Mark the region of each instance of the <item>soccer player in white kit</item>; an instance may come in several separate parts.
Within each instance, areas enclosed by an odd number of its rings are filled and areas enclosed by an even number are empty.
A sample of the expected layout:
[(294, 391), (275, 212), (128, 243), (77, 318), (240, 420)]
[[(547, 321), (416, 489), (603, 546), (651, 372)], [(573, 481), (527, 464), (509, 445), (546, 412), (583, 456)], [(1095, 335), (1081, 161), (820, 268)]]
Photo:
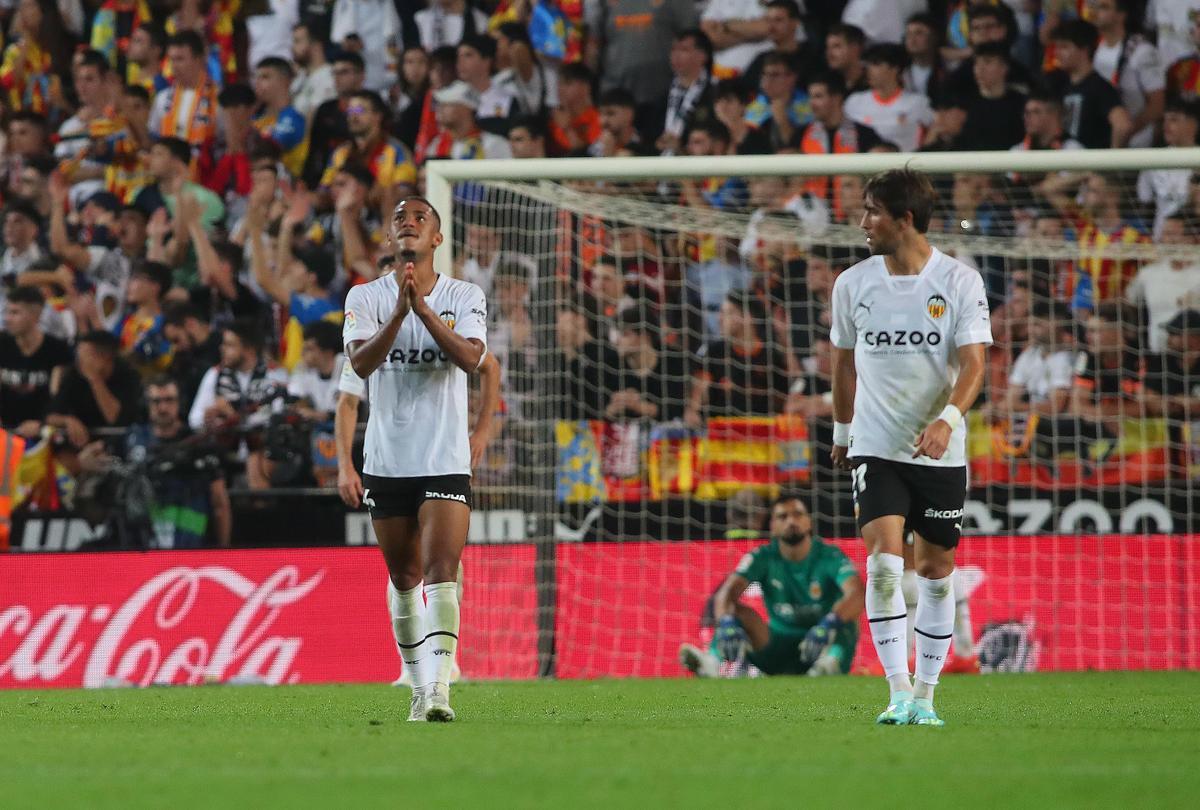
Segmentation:
[[(873, 177), (865, 186), (863, 226), (872, 256), (841, 274), (835, 282), (832, 300), (834, 463), (852, 471), (857, 521), (868, 551), (866, 605), (872, 638), (890, 687), (890, 701), (877, 723), (944, 726), (933, 707), (933, 693), (951, 643), (956, 608), (952, 580), (967, 488), (964, 413), (972, 406), (982, 386), (986, 346), (992, 343), (989, 307), (979, 272), (931, 247), (925, 236), (936, 197), (927, 176), (910, 170), (892, 170)], [(917, 681), (910, 680), (906, 644), (906, 608), (901, 586), (904, 535), (912, 530), (919, 592), (915, 617)]]
[(469, 529), (471, 456), (468, 428), (467, 374), (477, 372), (486, 360), (486, 299), (478, 286), (435, 273), (433, 253), (443, 240), (438, 212), (423, 198), (409, 195), (394, 207), (388, 241), (397, 259), (395, 272), (352, 289), (346, 299), (344, 329), (345, 352), (356, 374), (367, 380), (371, 407), (364, 444), (363, 494), (389, 574), (388, 597), (394, 633), (406, 667), (413, 671), (413, 692), (409, 720), (452, 721), (455, 716), (449, 702), (449, 683), (459, 633), (459, 609), (455, 579)]

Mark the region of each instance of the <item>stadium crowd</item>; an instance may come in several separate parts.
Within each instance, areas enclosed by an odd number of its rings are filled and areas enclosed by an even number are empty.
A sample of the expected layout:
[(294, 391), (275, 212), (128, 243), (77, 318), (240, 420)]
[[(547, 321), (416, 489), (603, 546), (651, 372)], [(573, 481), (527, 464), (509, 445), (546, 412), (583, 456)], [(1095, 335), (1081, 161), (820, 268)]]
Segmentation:
[[(573, 156), (786, 154), (1196, 146), (1200, 121), (1200, 0), (852, 0), (841, 2), (786, 0), (20, 0), (1, 9), (5, 46), (0, 75), (3, 254), (0, 258), (0, 421), (5, 429), (52, 448), (60, 473), (28, 498), (34, 508), (55, 508), (66, 497), (64, 481), (125, 461), (143, 464), (161, 445), (187, 444), (186, 461), (173, 460), (176, 545), (229, 538), (227, 486), (332, 485), (336, 476), (331, 427), (343, 363), (339, 323), (346, 290), (388, 271), (385, 224), (396, 199), (421, 190), (427, 161)], [(836, 274), (864, 256), (864, 249), (769, 237), (772, 223), (815, 234), (861, 217), (861, 180), (844, 176), (705, 180), (610, 189), (681, 206), (752, 214), (744, 237), (684, 235), (629, 223), (571, 223), (571, 244), (540, 254), (465, 201), (455, 269), (488, 293), (493, 348), (504, 370), (504, 421), (480, 480), (501, 483), (520, 465), (520, 424), (535, 419), (677, 422), (696, 429), (715, 416), (797, 414), (811, 419), (821, 468), (829, 445), (829, 297)], [(1048, 459), (1067, 451), (1099, 464), (1115, 446), (1119, 418), (1166, 417), (1177, 449), (1200, 410), (1200, 257), (1183, 249), (1200, 241), (1200, 173), (1177, 169), (1139, 174), (957, 175), (942, 178), (935, 233), (1074, 243), (1076, 257), (958, 252), (984, 274), (997, 338), (984, 413), (1027, 426), (1028, 453)], [(1097, 250), (1152, 241), (1181, 248), (1159, 262), (1098, 257)]]

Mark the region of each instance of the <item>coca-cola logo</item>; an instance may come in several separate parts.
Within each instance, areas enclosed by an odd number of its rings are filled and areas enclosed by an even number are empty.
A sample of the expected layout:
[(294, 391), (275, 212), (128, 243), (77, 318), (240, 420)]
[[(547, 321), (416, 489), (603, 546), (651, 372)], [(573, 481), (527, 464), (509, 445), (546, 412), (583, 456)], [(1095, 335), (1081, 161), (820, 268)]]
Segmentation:
[(284, 565), (257, 581), (223, 565), (177, 566), (161, 571), (144, 582), (120, 604), (55, 604), (39, 611), (26, 604), (0, 604), (0, 681), (53, 683), (83, 662), (82, 687), (99, 687), (116, 679), (140, 685), (161, 684), (192, 684), (240, 679), (275, 684), (298, 682), (303, 675), (294, 666), (303, 642), (301, 635), (272, 634), (272, 629), (284, 610), (301, 602), (320, 584), (326, 573), (322, 568), (303, 580), (297, 566)]

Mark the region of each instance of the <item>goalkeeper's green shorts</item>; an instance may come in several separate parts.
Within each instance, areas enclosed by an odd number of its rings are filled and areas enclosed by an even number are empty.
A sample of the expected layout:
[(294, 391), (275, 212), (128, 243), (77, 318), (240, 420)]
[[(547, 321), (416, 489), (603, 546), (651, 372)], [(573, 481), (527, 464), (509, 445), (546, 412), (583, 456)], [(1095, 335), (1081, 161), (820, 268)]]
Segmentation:
[[(766, 647), (748, 653), (747, 660), (766, 675), (804, 674), (807, 670), (801, 660), (799, 648), (807, 633), (807, 630), (781, 630), (770, 627), (770, 635)], [(855, 651), (856, 639), (838, 639), (827, 651), (839, 661), (842, 674), (849, 673)]]

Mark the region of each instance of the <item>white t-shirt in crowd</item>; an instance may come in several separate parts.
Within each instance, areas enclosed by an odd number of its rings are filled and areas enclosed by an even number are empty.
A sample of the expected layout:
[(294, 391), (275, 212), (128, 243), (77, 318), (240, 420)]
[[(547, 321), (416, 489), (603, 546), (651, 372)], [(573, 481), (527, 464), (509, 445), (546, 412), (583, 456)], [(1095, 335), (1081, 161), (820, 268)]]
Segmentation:
[(307, 399), (315, 410), (328, 414), (335, 410), (339, 383), (344, 367), (348, 365), (345, 361), (345, 354), (338, 354), (333, 370), (329, 377), (324, 377), (316, 370), (303, 365), (297, 366), (292, 372), (287, 389), (290, 396)]
[[(429, 53), (441, 46), (456, 46), (461, 43), (464, 33), (463, 15), (459, 13), (447, 14), (435, 0), (427, 8), (416, 12), (414, 16), (421, 46)], [(480, 9), (474, 9), (473, 12), (476, 34), (487, 34), (488, 18)]]
[[(419, 318), (411, 314), (402, 323), (391, 351), (367, 382), (371, 407), (365, 436), (363, 473), (380, 477), (403, 478), (471, 473), (469, 442), (467, 374), (448, 357)], [(486, 342), (487, 305), (482, 291), (474, 284), (439, 275), (426, 302), (460, 336)], [(399, 291), (395, 273), (352, 288), (346, 298), (343, 343), (371, 338), (393, 312)]]
[(1180, 299), (1189, 293), (1200, 294), (1200, 265), (1192, 265), (1176, 270), (1169, 261), (1151, 263), (1141, 268), (1126, 288), (1125, 295), (1132, 302), (1145, 305), (1148, 313), (1148, 324), (1149, 346), (1151, 352), (1160, 353), (1166, 350), (1167, 335), (1162, 327), (1182, 309)]
[(1192, 170), (1186, 169), (1156, 169), (1140, 171), (1137, 183), (1137, 192), (1138, 200), (1143, 203), (1153, 202), (1155, 206), (1153, 229), (1153, 236), (1156, 240), (1160, 237), (1163, 221), (1169, 216), (1185, 207), (1189, 199)]
[[(1116, 87), (1131, 119), (1135, 119), (1145, 108), (1147, 95), (1165, 89), (1166, 77), (1166, 65), (1160, 60), (1158, 50), (1141, 36), (1132, 36), (1114, 45), (1107, 45), (1102, 39), (1094, 55), (1093, 65), (1097, 72)], [(1153, 145), (1154, 127), (1151, 123), (1131, 136), (1129, 146), (1145, 149)]]
[(1162, 63), (1168, 65), (1191, 53), (1194, 49), (1190, 36), (1192, 24), (1190, 15), (1200, 11), (1200, 0), (1148, 0), (1145, 14), (1146, 30), (1157, 31), (1156, 41)]
[(292, 53), (291, 49), (292, 31), (300, 19), (298, 0), (269, 0), (271, 14), (248, 16), (245, 21), (248, 40), (248, 65), (251, 72), (263, 58), (276, 57), (291, 61)]
[(1022, 386), (1032, 403), (1041, 403), (1047, 401), (1056, 390), (1071, 388), (1074, 382), (1074, 353), (1066, 349), (1048, 352), (1041, 346), (1029, 345), (1018, 356), (1009, 375), (1010, 384)]
[(893, 276), (881, 256), (873, 256), (839, 275), (833, 289), (831, 342), (840, 349), (854, 349), (857, 384), (849, 450), (850, 457), (873, 457), (911, 464), (944, 467), (965, 466), (966, 420), (956, 426), (945, 454), (938, 461), (928, 457), (912, 458), (916, 437), (937, 417), (947, 403), (958, 375), (958, 349), (969, 344), (992, 344), (990, 313), (981, 274), (935, 248), (919, 274), (910, 276)]
[(920, 144), (925, 129), (932, 124), (933, 116), (928, 97), (903, 90), (886, 99), (879, 96), (876, 92), (868, 90), (854, 93), (847, 98), (844, 109), (845, 115), (852, 120), (872, 128), (885, 141), (893, 143), (904, 152), (916, 151)]
[(337, 0), (333, 7), (330, 39), (336, 46), (351, 34), (356, 34), (363, 44), (362, 54), (365, 67), (365, 87), (383, 94), (396, 82), (395, 67), (394, 63), (400, 47), (400, 21), (393, 0)]
[[(714, 65), (720, 73), (744, 73), (757, 56), (772, 49), (772, 43), (768, 38), (760, 41), (741, 43), (716, 51), (713, 57)], [(709, 0), (701, 16), (701, 20), (720, 22), (736, 20), (758, 20), (765, 16), (765, 0)], [(803, 25), (797, 28), (796, 42), (804, 42), (807, 38)], [(798, 4), (803, 14), (805, 4), (801, 0)]]
[(900, 44), (903, 40), (906, 22), (913, 14), (922, 13), (928, 10), (927, 0), (849, 0), (842, 14), (842, 23), (854, 25), (862, 30), (868, 42), (873, 43), (886, 42)]

